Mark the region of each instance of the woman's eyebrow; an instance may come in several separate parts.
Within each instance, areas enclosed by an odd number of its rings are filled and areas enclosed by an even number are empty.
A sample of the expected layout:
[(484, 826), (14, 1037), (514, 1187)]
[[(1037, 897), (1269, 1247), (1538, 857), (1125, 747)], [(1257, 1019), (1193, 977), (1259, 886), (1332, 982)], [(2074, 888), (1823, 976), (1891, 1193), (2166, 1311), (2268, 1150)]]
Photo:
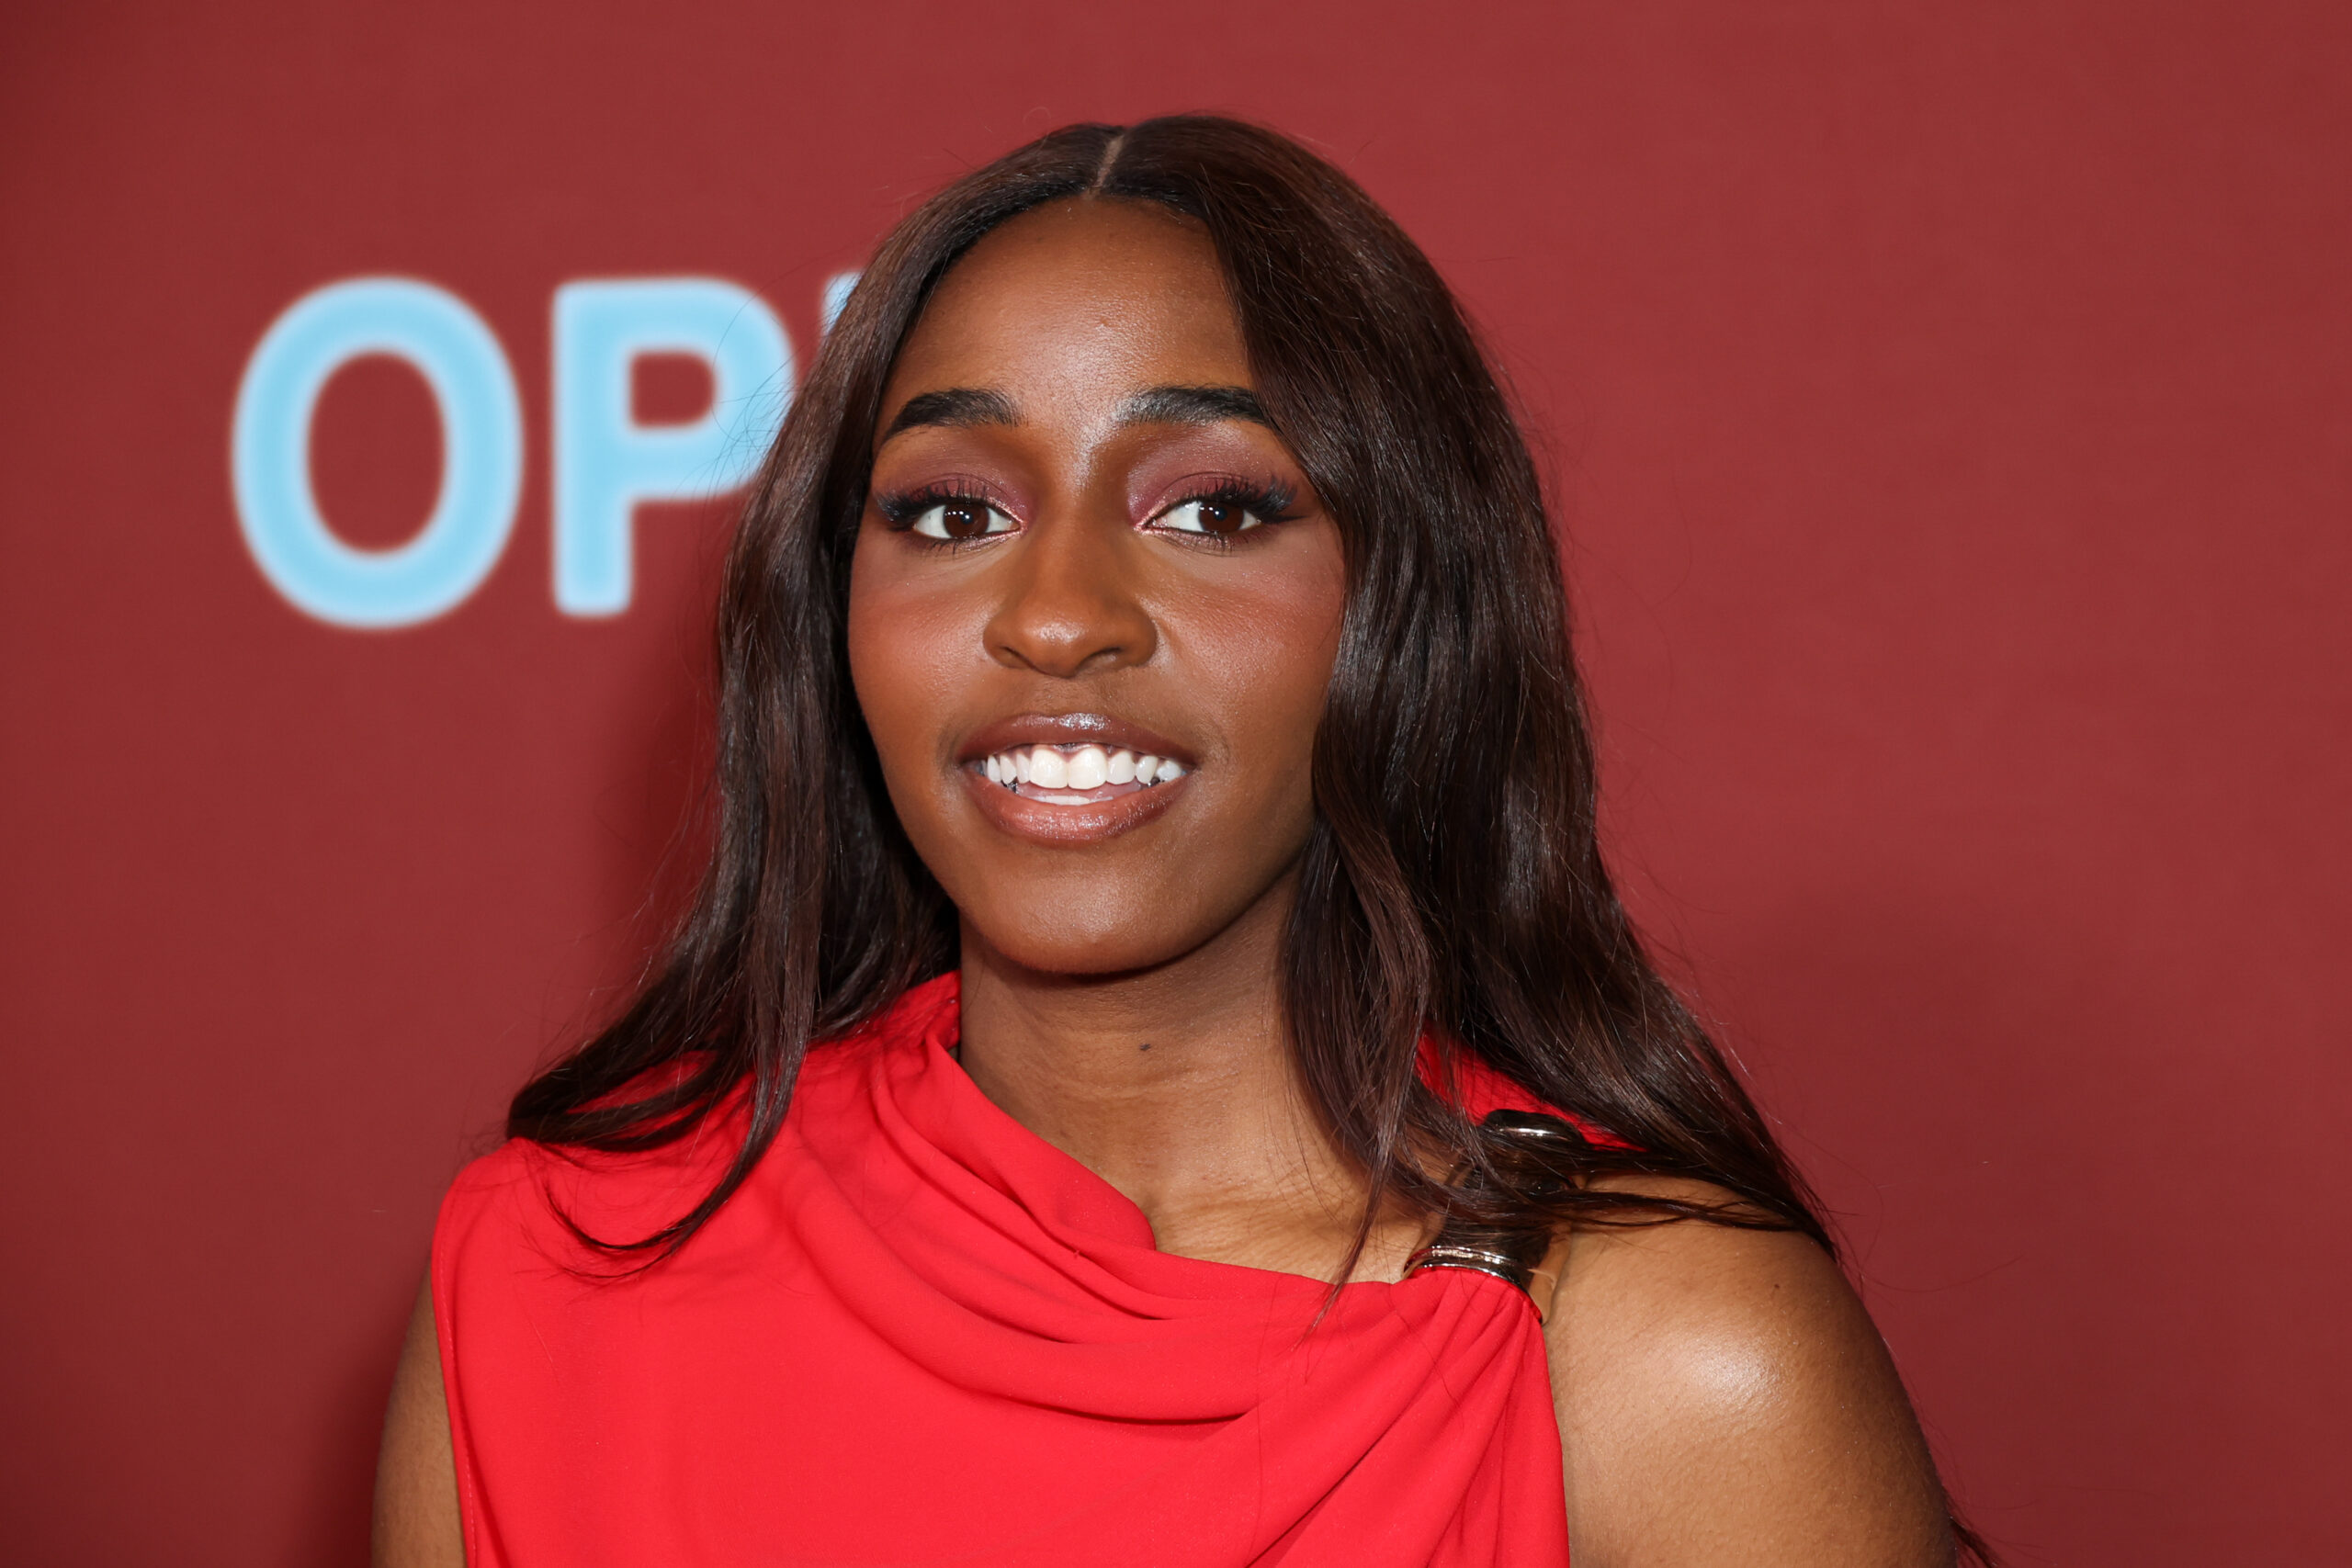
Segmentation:
[[(1272, 424), (1251, 389), (1229, 385), (1191, 386), (1168, 385), (1145, 389), (1127, 398), (1119, 409), (1118, 423), (1204, 424), (1236, 420), (1269, 426)], [(953, 388), (923, 392), (905, 401), (881, 434), (878, 445), (909, 429), (924, 426), (1014, 425), (1020, 423), (1018, 409), (1006, 394), (989, 388)]]
[(956, 388), (920, 393), (902, 405), (878, 440), (884, 442), (910, 428), (931, 425), (961, 427), (988, 424), (1013, 425), (1019, 423), (1018, 411), (1008, 395), (990, 389)]
[(1252, 390), (1238, 386), (1160, 386), (1133, 395), (1121, 406), (1120, 423), (1210, 423), (1235, 419), (1271, 427), (1272, 423)]

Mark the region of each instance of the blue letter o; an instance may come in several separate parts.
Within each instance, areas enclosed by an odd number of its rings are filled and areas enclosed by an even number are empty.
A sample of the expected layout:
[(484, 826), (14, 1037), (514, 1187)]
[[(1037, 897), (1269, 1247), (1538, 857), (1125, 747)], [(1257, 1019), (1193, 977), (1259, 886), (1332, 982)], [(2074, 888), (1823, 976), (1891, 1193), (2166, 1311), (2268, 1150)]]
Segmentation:
[[(411, 278), (356, 278), (323, 287), (295, 302), (270, 326), (251, 357), (239, 389), (232, 424), (232, 484), (241, 531), (264, 576), (295, 606), (322, 620), (352, 627), (390, 627), (424, 621), (460, 604), (494, 568), (514, 524), (523, 472), (523, 432), (519, 400), (510, 365), (492, 331), (469, 306), (444, 289)], [(356, 548), (334, 536), (320, 511), (309, 474), (309, 432), (319, 396), (334, 372), (354, 358), (371, 353), (396, 356), (414, 367), (431, 388), (441, 419), (444, 456), (438, 499), (422, 531), (401, 546), (383, 550)]]

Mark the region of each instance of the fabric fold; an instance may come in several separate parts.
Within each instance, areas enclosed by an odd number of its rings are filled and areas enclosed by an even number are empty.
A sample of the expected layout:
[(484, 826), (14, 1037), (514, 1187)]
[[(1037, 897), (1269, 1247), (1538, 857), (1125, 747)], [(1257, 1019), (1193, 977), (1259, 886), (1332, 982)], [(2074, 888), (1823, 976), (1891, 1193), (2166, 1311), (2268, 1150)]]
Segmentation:
[(954, 1061), (957, 998), (952, 975), (912, 990), (872, 1027), (811, 1050), (783, 1132), (739, 1195), (677, 1257), (629, 1276), (577, 1242), (559, 1210), (597, 1235), (640, 1235), (681, 1213), (725, 1164), (741, 1124), (714, 1124), (673, 1148), (628, 1156), (577, 1156), (515, 1142), (469, 1167), (448, 1193), (435, 1238), (434, 1288), (469, 1560), (475, 1568), (605, 1564), (1167, 1564), (1170, 1568), (1412, 1568), (1497, 1563), (1550, 1568), (1567, 1562), (1559, 1445), (1536, 1314), (1522, 1294), (1487, 1276), (1448, 1269), (1339, 1292), (1314, 1279), (1159, 1253), (1142, 1213), (1103, 1180), (988, 1102)]

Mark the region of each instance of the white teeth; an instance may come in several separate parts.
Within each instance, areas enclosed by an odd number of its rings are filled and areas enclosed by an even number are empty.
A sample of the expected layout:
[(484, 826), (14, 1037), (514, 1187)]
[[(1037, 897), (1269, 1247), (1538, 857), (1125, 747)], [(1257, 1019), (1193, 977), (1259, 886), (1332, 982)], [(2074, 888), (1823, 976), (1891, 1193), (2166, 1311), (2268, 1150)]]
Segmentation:
[(1082, 745), (1066, 752), (1049, 743), (1022, 747), (984, 758), (982, 770), (987, 779), (1012, 790), (1030, 785), (1036, 793), (1029, 797), (1055, 804), (1092, 804), (1084, 794), (1047, 792), (1091, 792), (1107, 785), (1151, 785), (1182, 778), (1187, 771), (1175, 761), (1094, 744)]

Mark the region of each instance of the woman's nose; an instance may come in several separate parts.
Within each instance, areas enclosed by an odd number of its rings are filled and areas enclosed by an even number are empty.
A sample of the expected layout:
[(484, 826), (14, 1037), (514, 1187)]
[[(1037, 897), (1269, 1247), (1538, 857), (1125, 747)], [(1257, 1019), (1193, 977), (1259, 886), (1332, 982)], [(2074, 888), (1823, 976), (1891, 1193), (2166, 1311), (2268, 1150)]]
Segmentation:
[(1070, 678), (1144, 663), (1157, 649), (1157, 628), (1135, 589), (1136, 542), (1125, 523), (1068, 514), (1037, 518), (1012, 548), (1001, 602), (985, 629), (989, 653), (998, 662), (1057, 678)]

